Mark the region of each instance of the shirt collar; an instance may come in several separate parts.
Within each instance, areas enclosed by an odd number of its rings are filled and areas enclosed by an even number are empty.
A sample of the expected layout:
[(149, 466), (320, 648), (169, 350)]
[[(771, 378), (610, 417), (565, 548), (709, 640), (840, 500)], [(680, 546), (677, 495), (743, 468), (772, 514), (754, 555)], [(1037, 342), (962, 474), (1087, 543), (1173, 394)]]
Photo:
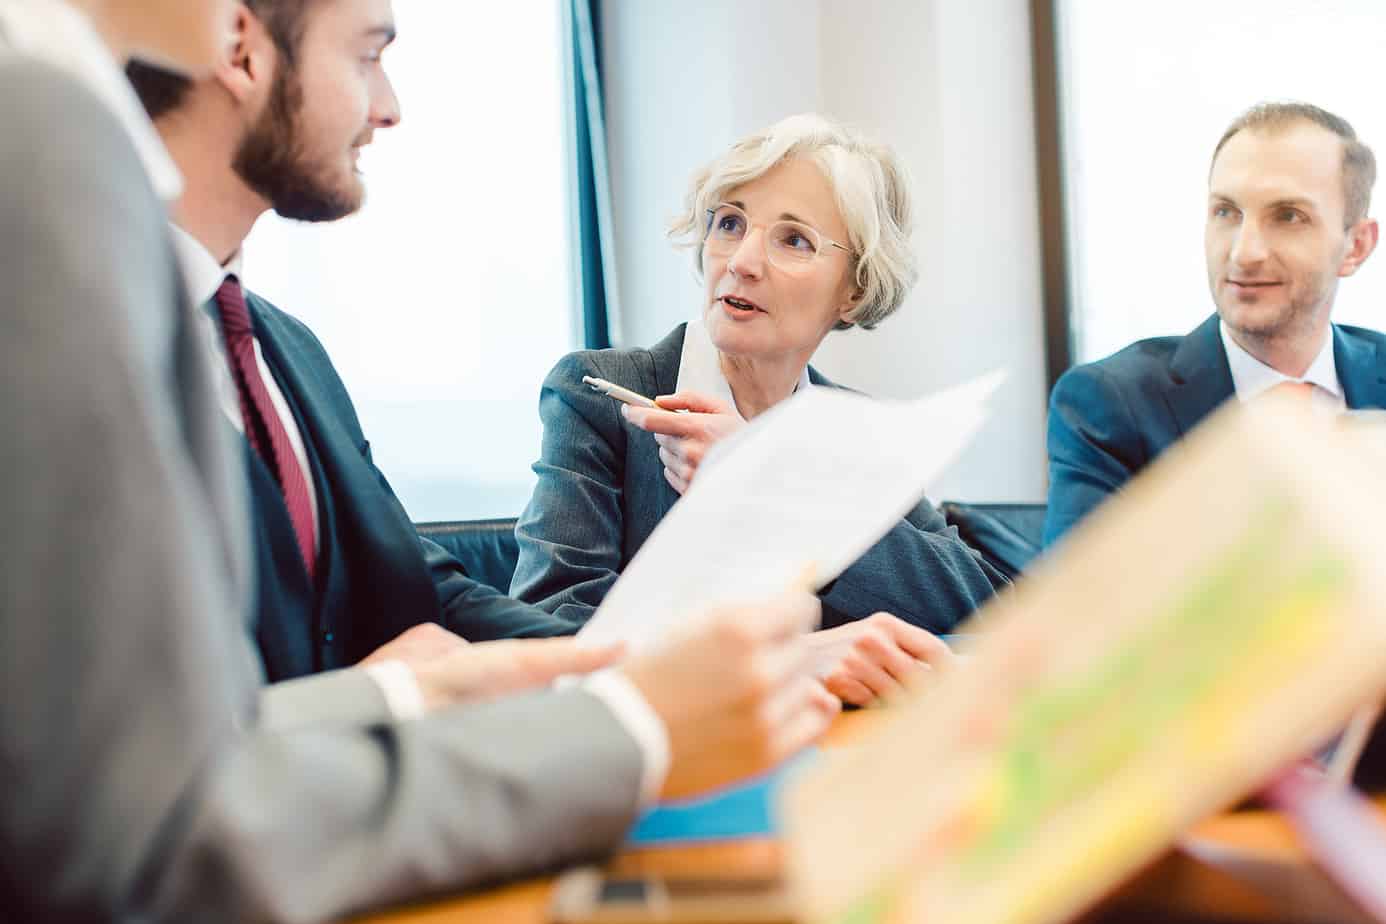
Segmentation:
[(1225, 322), (1220, 322), (1219, 327), (1238, 400), (1248, 401), (1280, 383), (1287, 381), (1299, 381), (1311, 383), (1338, 398), (1343, 398), (1343, 391), (1337, 375), (1334, 354), (1334, 334), (1331, 326), (1321, 349), (1303, 377), (1298, 379), (1285, 375), (1254, 357), (1234, 341)]
[[(721, 370), (719, 353), (712, 341), (701, 319), (696, 318), (687, 322), (684, 338), (676, 387), (677, 392), (694, 391), (715, 397), (721, 400), (740, 416), (730, 386)], [(795, 393), (812, 386), (806, 366), (795, 387)]]
[(82, 83), (115, 115), (129, 136), (156, 193), (166, 203), (172, 203), (182, 192), (182, 176), (120, 66), (85, 14), (63, 0), (0, 0), (0, 28), (6, 44), (15, 52), (44, 61)]
[(189, 297), (194, 305), (205, 306), (210, 302), (226, 277), (232, 274), (242, 279), (243, 251), (238, 250), (223, 267), (203, 244), (176, 224), (170, 224), (174, 244), (187, 282)]

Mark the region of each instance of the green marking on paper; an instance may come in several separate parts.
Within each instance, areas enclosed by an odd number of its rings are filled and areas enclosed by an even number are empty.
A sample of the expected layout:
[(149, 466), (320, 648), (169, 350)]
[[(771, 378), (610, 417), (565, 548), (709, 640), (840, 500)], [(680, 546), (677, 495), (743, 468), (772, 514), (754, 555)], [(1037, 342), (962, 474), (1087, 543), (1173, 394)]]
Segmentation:
[(840, 915), (833, 920), (833, 924), (884, 924), (899, 901), (898, 889), (883, 884), (866, 894), (851, 905)]
[(1342, 586), (1347, 566), (1325, 549), (1308, 562), (1278, 573), (1272, 566), (1293, 510), (1285, 499), (1267, 503), (1241, 537), (1204, 576), (1166, 608), (1169, 614), (1125, 642), (1120, 648), (1059, 689), (1043, 689), (1019, 708), (1011, 723), (1011, 741), (999, 756), (1003, 801), (993, 830), (983, 833), (966, 865), (973, 878), (987, 877), (1028, 841), (1035, 827), (1062, 806), (1099, 784), (1140, 754), (1151, 735), (1182, 716), (1216, 686), (1230, 660), (1271, 644), (1284, 628), (1293, 626), (1308, 608), (1318, 609)]

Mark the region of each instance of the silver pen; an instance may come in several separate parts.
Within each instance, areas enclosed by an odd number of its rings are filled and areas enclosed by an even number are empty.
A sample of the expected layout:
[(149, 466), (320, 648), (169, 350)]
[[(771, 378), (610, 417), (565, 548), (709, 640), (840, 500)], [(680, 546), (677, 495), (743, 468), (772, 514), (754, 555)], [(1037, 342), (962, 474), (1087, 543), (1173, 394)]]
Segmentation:
[(658, 407), (654, 400), (603, 379), (590, 376), (583, 376), (582, 381), (593, 390), (630, 405), (652, 408)]

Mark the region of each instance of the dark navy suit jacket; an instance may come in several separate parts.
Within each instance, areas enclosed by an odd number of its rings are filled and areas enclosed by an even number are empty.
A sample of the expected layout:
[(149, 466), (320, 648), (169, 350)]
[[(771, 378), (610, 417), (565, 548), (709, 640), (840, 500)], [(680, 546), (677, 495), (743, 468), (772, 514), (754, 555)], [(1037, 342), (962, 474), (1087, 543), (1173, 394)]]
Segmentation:
[[(585, 351), (568, 355), (549, 373), (540, 395), (540, 413), (544, 427), (541, 456), (534, 466), (539, 482), (516, 528), (520, 555), (510, 592), (579, 626), (587, 621), (623, 569), (680, 496), (665, 480), (653, 435), (627, 424), (617, 402), (584, 386), (583, 375), (597, 376), (651, 396), (675, 392), (685, 328), (683, 324), (651, 349)], [(885, 610), (934, 632), (947, 632), (1008, 581), (967, 545), (927, 501), (920, 504), (830, 586), (823, 596), (823, 623), (826, 628)], [(809, 378), (815, 385), (833, 385), (810, 367)]]
[[(1050, 482), (1044, 544), (1051, 544), (1236, 392), (1215, 314), (1186, 336), (1144, 339), (1101, 361), (1072, 368), (1060, 378), (1051, 395), (1048, 423), (1048, 446)], [(1333, 326), (1335, 367), (1349, 409), (1386, 408), (1386, 335), (1359, 327)]]
[(462, 565), (440, 547), (418, 536), (408, 515), (377, 468), (346, 389), (320, 342), (304, 324), (249, 292), (246, 300), (264, 356), (293, 413), (305, 443), (317, 494), (320, 550), (316, 581), (310, 585), (280, 492), (269, 469), (244, 442), (253, 501), (258, 594), (258, 639), (271, 682), (353, 664), (412, 625), (433, 621), (471, 640), (561, 634), (572, 629), (543, 611), (516, 601), (468, 577)]

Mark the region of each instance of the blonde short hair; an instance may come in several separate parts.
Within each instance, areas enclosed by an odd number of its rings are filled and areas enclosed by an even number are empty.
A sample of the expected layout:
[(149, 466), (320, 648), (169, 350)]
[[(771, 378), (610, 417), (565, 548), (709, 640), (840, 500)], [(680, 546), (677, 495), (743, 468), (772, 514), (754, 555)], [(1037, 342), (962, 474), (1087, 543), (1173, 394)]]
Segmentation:
[(913, 216), (908, 178), (901, 162), (889, 148), (873, 143), (846, 126), (812, 113), (791, 116), (742, 140), (693, 175), (682, 214), (670, 225), (669, 236), (695, 249), (695, 267), (701, 275), (707, 210), (719, 204), (730, 190), (756, 179), (791, 157), (805, 157), (817, 165), (829, 183), (846, 224), (860, 300), (847, 321), (836, 324), (839, 329), (855, 325), (871, 329), (897, 309), (918, 278), (917, 262), (909, 241)]

